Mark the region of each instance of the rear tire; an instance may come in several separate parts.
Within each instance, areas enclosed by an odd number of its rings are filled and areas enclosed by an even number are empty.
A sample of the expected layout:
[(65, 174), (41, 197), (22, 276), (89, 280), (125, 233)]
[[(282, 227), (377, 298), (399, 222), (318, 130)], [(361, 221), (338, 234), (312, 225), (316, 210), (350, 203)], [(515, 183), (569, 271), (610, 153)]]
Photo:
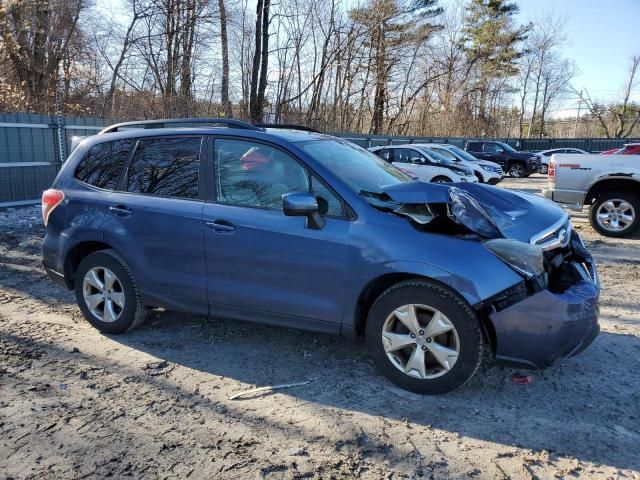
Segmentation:
[(130, 268), (122, 258), (113, 250), (109, 249), (91, 253), (81, 261), (76, 272), (74, 288), (77, 302), (84, 316), (91, 325), (103, 333), (119, 334), (132, 330), (142, 324), (145, 318), (146, 310), (141, 298)]
[(464, 300), (444, 287), (423, 280), (409, 280), (390, 287), (378, 298), (369, 311), (365, 331), (366, 342), (376, 365), (387, 378), (403, 389), (422, 394), (439, 394), (451, 391), (467, 383), (479, 369), (485, 357), (485, 343), (478, 318)]
[(542, 174), (548, 174), (548, 166), (544, 164), (543, 163), (540, 167), (539, 173)]
[(599, 195), (591, 206), (589, 212), (589, 218), (591, 226), (599, 233), (605, 236), (612, 237), (624, 237), (633, 233), (638, 227), (640, 223), (640, 199), (632, 193), (623, 191), (619, 193), (613, 192), (606, 192)]
[(438, 177), (434, 177), (431, 181), (431, 183), (449, 183), (453, 181), (449, 178), (444, 176), (436, 176)]

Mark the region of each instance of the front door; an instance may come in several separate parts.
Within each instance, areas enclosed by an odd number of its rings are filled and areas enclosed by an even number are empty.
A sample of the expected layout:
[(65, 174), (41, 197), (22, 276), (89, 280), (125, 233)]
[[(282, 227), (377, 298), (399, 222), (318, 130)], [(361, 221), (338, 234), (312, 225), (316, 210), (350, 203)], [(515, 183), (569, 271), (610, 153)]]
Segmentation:
[(499, 164), (505, 171), (507, 166), (506, 163), (507, 156), (503, 148), (493, 143), (485, 143), (484, 148), (485, 158)]
[[(205, 251), (208, 280), (208, 292), (211, 314), (319, 330), (339, 331), (346, 280), (350, 220), (345, 217), (343, 204), (329, 189), (288, 153), (272, 145), (253, 141), (229, 138), (217, 138), (214, 143), (212, 176), (215, 180), (214, 201), (205, 203), (203, 215)], [(292, 191), (313, 191), (327, 224), (320, 230), (308, 229), (305, 217), (286, 217), (282, 210), (282, 195)]]

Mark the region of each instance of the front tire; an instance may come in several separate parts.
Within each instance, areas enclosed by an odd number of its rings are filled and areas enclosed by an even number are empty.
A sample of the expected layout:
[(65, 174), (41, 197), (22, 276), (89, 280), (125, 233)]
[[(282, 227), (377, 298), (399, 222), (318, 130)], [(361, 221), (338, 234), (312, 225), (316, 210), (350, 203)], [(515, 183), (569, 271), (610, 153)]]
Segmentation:
[(74, 286), (77, 303), (88, 322), (95, 328), (104, 333), (118, 334), (132, 330), (143, 323), (146, 311), (130, 269), (124, 260), (113, 250), (109, 249), (91, 253), (81, 261), (76, 272)]
[(637, 228), (640, 222), (640, 199), (632, 193), (623, 191), (619, 193), (613, 192), (607, 192), (598, 196), (590, 208), (589, 215), (590, 223), (595, 230), (604, 236), (613, 237), (624, 237), (634, 232)]
[(479, 172), (475, 172), (475, 176), (477, 177), (478, 181), (478, 183), (484, 184), (485, 182), (482, 176)]
[(526, 168), (524, 164), (520, 162), (514, 162), (510, 164), (508, 172), (509, 172), (510, 177), (515, 178), (522, 178), (526, 176)]
[(484, 357), (485, 343), (478, 319), (466, 302), (447, 289), (434, 283), (418, 280), (409, 280), (388, 288), (376, 301), (369, 312), (365, 331), (366, 341), (376, 365), (385, 376), (401, 388), (421, 394), (439, 394), (451, 391), (467, 383), (480, 367)]
[(543, 163), (540, 167), (539, 173), (542, 174), (548, 174), (548, 166), (544, 164)]

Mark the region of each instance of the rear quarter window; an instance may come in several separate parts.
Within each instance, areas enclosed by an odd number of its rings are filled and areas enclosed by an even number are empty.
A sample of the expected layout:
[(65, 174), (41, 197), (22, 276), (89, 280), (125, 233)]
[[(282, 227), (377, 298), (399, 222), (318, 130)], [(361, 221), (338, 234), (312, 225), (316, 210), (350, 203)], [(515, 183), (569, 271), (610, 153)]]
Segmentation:
[(105, 142), (92, 146), (78, 165), (74, 173), (74, 177), (81, 182), (103, 189), (112, 190), (116, 188), (117, 183), (126, 161), (133, 143), (132, 139), (126, 139), (107, 142)]

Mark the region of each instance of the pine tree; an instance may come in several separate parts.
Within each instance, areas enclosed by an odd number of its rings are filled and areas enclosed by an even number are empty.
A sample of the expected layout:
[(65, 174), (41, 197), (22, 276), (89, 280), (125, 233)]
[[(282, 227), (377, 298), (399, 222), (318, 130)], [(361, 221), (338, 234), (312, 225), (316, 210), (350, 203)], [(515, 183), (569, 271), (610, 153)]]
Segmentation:
[(505, 0), (471, 0), (468, 7), (468, 11), (465, 21), (465, 48), (470, 62), (477, 66), (477, 79), (474, 86), (480, 94), (478, 109), (480, 120), (486, 120), (487, 100), (492, 80), (508, 78), (517, 75), (518, 71), (517, 61), (522, 54), (519, 45), (525, 39), (530, 26), (516, 26), (514, 18), (515, 14), (520, 10), (516, 3)]

